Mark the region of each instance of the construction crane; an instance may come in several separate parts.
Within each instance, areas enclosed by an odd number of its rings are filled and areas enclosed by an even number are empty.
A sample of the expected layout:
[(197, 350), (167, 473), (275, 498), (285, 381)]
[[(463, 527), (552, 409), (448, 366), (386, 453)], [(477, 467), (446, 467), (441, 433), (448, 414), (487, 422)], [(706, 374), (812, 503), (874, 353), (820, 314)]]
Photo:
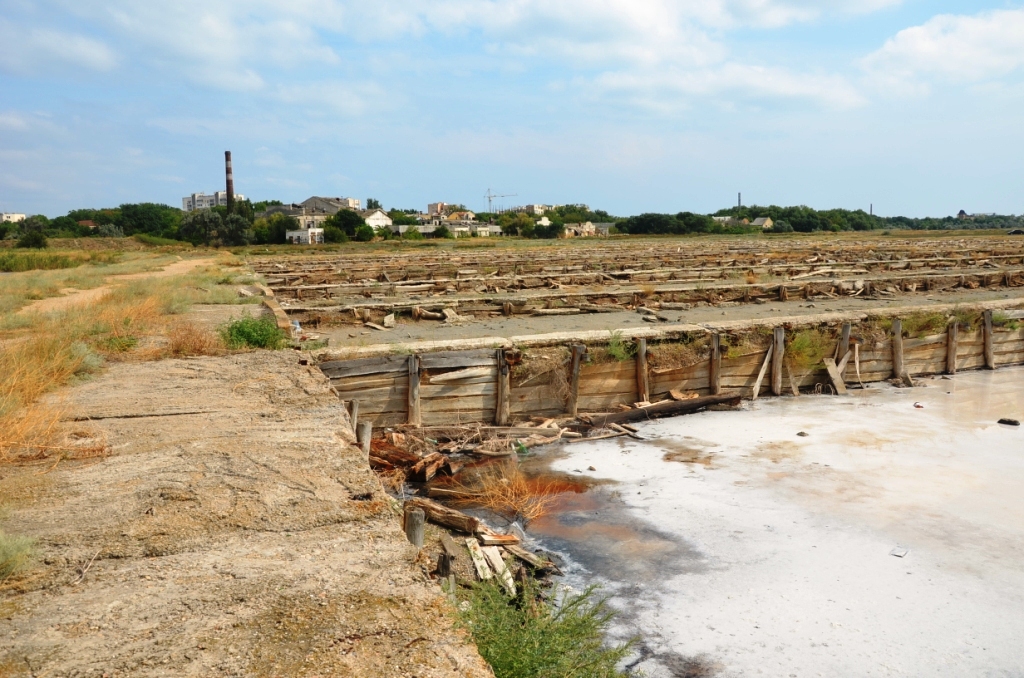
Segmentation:
[(512, 197), (516, 197), (518, 194), (493, 194), (489, 187), (484, 197), (488, 200), (488, 213), (493, 214), (493, 207), (492, 203), (493, 199), (497, 198)]

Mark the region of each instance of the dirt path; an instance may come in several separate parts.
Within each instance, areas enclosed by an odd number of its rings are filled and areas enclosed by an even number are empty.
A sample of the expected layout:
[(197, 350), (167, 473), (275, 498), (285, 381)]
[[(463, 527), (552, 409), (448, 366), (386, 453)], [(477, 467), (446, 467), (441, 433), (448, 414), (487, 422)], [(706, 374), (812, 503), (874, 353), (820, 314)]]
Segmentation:
[(297, 353), (285, 351), (113, 366), (102, 376), (65, 394), (73, 416), (93, 419), (67, 425), (81, 445), (105, 440), (112, 455), (89, 463), (64, 463), (46, 475), (37, 468), (0, 468), (0, 494), (9, 505), (4, 530), (37, 539), (38, 560), (26, 578), (0, 588), (0, 670), (1, 676), (223, 676), (486, 677), (491, 675), (471, 644), (453, 628), (437, 585), (428, 582), (417, 552), (399, 531), (399, 516), (353, 441), (346, 412), (317, 369), (300, 365)]
[(44, 313), (63, 310), (74, 306), (92, 303), (101, 299), (107, 294), (121, 281), (170, 277), (187, 273), (198, 268), (215, 264), (218, 259), (212, 258), (190, 259), (174, 262), (159, 270), (139, 273), (111, 276), (106, 279), (106, 284), (96, 288), (85, 290), (63, 290), (66, 294), (62, 296), (39, 300), (22, 308), (18, 313)]

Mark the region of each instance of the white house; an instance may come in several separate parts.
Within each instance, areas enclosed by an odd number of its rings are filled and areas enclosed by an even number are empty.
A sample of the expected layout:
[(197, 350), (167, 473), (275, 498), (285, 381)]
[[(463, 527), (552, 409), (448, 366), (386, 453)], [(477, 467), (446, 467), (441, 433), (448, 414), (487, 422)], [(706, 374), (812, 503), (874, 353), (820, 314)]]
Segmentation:
[[(204, 192), (194, 193), (182, 199), (183, 211), (188, 212), (204, 209), (209, 209), (216, 206), (227, 206), (227, 191), (218, 191), (211, 195), (207, 195)], [(235, 194), (234, 198), (238, 203), (246, 200), (245, 196), (241, 194)]]
[(314, 244), (320, 244), (324, 243), (324, 230), (321, 228), (308, 228), (300, 230), (287, 231), (286, 236), (287, 242), (291, 244), (303, 244), (307, 245)]
[(455, 238), (464, 237), (470, 237), (471, 232), (469, 226), (455, 226), (450, 229)]
[(358, 212), (359, 214), (367, 224), (375, 229), (384, 227), (391, 229), (393, 225), (393, 221), (382, 209), (374, 209)]
[(3, 213), (1, 222), (6, 223), (18, 223), (23, 221), (27, 218), (25, 214), (15, 213)]
[(469, 227), (472, 233), (479, 237), (488, 237), (492, 235), (500, 235), (500, 227), (481, 223), (472, 223)]

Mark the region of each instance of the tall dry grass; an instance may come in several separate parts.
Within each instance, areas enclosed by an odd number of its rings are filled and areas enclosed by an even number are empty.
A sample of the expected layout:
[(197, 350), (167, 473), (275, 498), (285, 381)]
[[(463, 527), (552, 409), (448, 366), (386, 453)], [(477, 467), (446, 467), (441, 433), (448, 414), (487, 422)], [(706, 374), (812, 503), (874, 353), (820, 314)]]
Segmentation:
[(466, 496), (453, 502), (461, 506), (484, 508), (511, 520), (521, 520), (524, 525), (549, 513), (555, 504), (558, 495), (571, 490), (564, 481), (542, 477), (529, 477), (523, 473), (516, 462), (503, 462), (490, 464), (465, 483), (456, 483), (450, 488)]
[(187, 321), (181, 321), (171, 325), (167, 331), (168, 345), (168, 352), (175, 357), (182, 357), (215, 355), (224, 351), (225, 347), (222, 339), (219, 334), (197, 324)]

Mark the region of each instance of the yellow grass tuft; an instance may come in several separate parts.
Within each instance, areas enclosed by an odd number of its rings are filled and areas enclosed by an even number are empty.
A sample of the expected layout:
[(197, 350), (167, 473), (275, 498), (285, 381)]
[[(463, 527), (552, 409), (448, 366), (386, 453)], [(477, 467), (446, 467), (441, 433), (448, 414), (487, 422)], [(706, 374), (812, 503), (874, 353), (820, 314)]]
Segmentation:
[(553, 506), (558, 495), (566, 491), (565, 483), (557, 480), (545, 478), (528, 478), (520, 469), (516, 462), (502, 462), (493, 464), (475, 476), (474, 481), (468, 485), (457, 483), (453, 485), (452, 489), (465, 494), (467, 498), (454, 501), (456, 505), (480, 507), (485, 508), (510, 520), (520, 519), (526, 524), (547, 514)]
[(224, 350), (224, 344), (219, 334), (192, 322), (184, 321), (174, 324), (167, 330), (167, 336), (169, 343), (168, 349), (170, 354), (177, 357), (216, 355)]

